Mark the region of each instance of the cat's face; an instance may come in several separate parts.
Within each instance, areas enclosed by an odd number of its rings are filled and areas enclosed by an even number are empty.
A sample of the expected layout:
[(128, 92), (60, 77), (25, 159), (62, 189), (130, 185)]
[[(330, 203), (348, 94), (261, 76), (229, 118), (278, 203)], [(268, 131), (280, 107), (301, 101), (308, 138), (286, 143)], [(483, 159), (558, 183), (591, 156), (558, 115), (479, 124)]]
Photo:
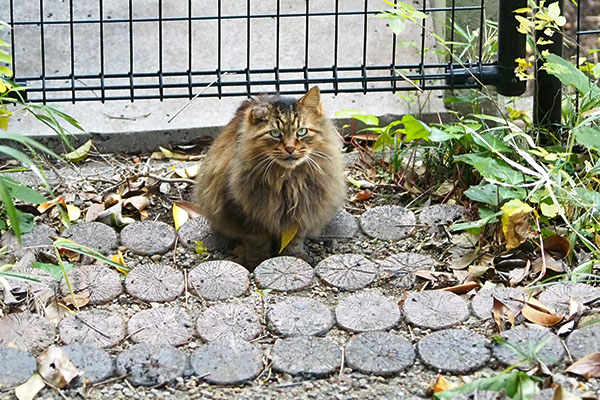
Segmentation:
[(271, 164), (275, 164), (283, 168), (292, 169), (306, 162), (310, 163), (314, 161), (314, 157), (319, 157), (319, 147), (325, 139), (322, 134), (321, 126), (325, 117), (322, 113), (318, 87), (313, 87), (305, 96), (298, 100), (283, 98), (274, 98), (259, 100), (252, 106), (248, 113), (248, 127), (244, 144), (246, 148), (243, 155), (245, 159), (264, 164), (265, 168)]

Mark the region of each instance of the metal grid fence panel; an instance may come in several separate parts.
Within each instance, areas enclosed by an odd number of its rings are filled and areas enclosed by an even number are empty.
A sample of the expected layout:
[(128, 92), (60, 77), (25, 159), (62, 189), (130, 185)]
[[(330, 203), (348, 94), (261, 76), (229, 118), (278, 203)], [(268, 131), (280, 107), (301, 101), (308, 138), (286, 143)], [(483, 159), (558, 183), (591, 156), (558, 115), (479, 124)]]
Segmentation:
[[(414, 7), (428, 15), (427, 19), (407, 24), (401, 34), (394, 35), (388, 25), (392, 20), (380, 17), (381, 10), (392, 8), (381, 0), (201, 0), (0, 0), (0, 8), (11, 27), (9, 31), (15, 80), (27, 87), (28, 101), (41, 102), (190, 98), (202, 90), (201, 96), (243, 96), (265, 93), (299, 94), (317, 83), (325, 93), (423, 90), (476, 87), (474, 80), (453, 78), (458, 67), (481, 71), (495, 64), (486, 33), (494, 26), (486, 23), (486, 0), (414, 0)], [(577, 39), (585, 35), (597, 34), (598, 30), (577, 30)], [(448, 52), (460, 55), (460, 60), (449, 61)], [(448, 45), (440, 45), (439, 38), (446, 38)]]

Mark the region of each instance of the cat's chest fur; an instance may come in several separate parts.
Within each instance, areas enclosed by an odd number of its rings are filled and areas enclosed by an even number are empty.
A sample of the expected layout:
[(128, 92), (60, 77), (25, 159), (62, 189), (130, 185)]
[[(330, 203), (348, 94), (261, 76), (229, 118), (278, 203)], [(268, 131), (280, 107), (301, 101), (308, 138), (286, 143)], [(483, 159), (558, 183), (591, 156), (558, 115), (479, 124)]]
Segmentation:
[[(256, 224), (271, 228), (271, 230), (284, 230), (293, 225), (303, 227), (313, 225), (311, 221), (317, 212), (321, 201), (327, 201), (322, 198), (324, 182), (320, 182), (305, 172), (302, 167), (292, 172), (286, 170), (272, 174), (264, 179), (246, 179), (246, 185), (242, 188), (233, 188), (234, 194), (247, 217), (250, 224)], [(244, 173), (236, 180), (244, 179)]]

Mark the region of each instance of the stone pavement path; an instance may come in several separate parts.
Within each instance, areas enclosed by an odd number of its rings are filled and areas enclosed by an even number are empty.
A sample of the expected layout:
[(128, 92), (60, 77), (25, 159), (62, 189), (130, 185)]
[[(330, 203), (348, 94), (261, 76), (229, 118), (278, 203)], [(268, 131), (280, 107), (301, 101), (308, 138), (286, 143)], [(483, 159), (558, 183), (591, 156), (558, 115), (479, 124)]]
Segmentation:
[[(88, 263), (76, 266), (69, 274), (72, 291), (90, 298), (87, 306), (61, 319), (28, 311), (9, 313), (0, 319), (0, 386), (12, 387), (25, 382), (36, 369), (34, 358), (52, 344), (61, 344), (74, 365), (83, 373), (76, 382), (89, 385), (122, 376), (132, 385), (155, 386), (195, 377), (211, 385), (237, 385), (249, 382), (263, 384), (273, 375), (322, 380), (349, 370), (369, 376), (393, 377), (409, 373), (416, 363), (438, 372), (452, 374), (472, 373), (490, 366), (513, 365), (523, 361), (528, 349), (540, 347), (538, 355), (549, 367), (600, 349), (600, 324), (574, 330), (565, 340), (546, 328), (518, 326), (501, 334), (508, 345), (491, 341), (493, 296), (512, 301), (511, 306), (518, 307), (519, 290), (498, 288), (479, 292), (473, 299), (442, 290), (416, 291), (415, 270), (435, 270), (435, 260), (427, 254), (400, 251), (384, 259), (376, 254), (335, 253), (313, 265), (292, 257), (278, 257), (264, 261), (252, 274), (236, 262), (224, 260), (203, 261), (191, 249), (197, 240), (205, 240), (205, 246), (216, 251), (228, 246), (218, 239), (202, 216), (186, 223), (177, 233), (169, 224), (156, 221), (135, 222), (118, 233), (106, 225), (95, 223), (79, 223), (61, 235), (109, 254), (122, 247), (133, 270), (123, 279), (110, 267)], [(413, 212), (394, 205), (374, 207), (357, 218), (342, 210), (314, 243), (345, 243), (352, 248), (355, 238), (365, 234), (377, 242), (401, 240), (415, 230), (436, 230), (444, 217), (428, 218), (441, 210), (437, 207), (421, 210), (419, 221)], [(16, 296), (27, 292), (43, 303), (57, 291), (68, 296), (69, 290), (65, 282), (58, 287), (43, 272), (20, 266), (17, 271), (42, 276), (39, 284), (8, 279)], [(600, 299), (600, 289), (582, 283), (547, 288), (539, 296), (558, 305), (574, 296), (588, 305)], [(51, 228), (40, 226), (23, 238), (27, 246), (48, 245), (48, 237), (57, 235)], [(411, 388), (409, 382), (404, 392), (422, 396), (424, 390)], [(185, 246), (175, 251), (176, 242)], [(11, 237), (2, 238), (10, 246)], [(455, 207), (449, 211), (460, 216)]]

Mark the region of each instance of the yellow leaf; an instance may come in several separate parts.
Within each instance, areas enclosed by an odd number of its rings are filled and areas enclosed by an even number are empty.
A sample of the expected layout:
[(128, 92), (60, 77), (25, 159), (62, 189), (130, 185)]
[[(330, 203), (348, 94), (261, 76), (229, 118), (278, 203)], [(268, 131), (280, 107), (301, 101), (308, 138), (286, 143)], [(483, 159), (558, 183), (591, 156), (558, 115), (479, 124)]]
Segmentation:
[(530, 230), (529, 217), (533, 209), (532, 207), (518, 199), (512, 199), (501, 207), (504, 212), (501, 217), (502, 228), (506, 241), (506, 249), (509, 250), (518, 246), (529, 237)]
[(20, 400), (32, 400), (36, 396), (39, 391), (45, 387), (45, 383), (41, 377), (38, 373), (34, 373), (29, 379), (28, 381), (19, 386), (15, 387), (15, 396)]
[(198, 174), (199, 170), (199, 164), (194, 165), (183, 168), (176, 168), (173, 166), (171, 167), (175, 174), (182, 178), (193, 178)]
[(196, 245), (195, 250), (198, 255), (201, 255), (205, 253), (206, 252), (206, 248), (203, 243), (202, 241), (196, 241)]
[(298, 225), (293, 225), (283, 232), (281, 238), (281, 246), (279, 252), (280, 253), (283, 251), (296, 235), (296, 234), (298, 230)]
[(177, 230), (186, 222), (188, 221), (189, 217), (189, 216), (188, 212), (174, 203), (173, 206), (173, 216), (175, 228)]
[(559, 209), (557, 204), (553, 203), (551, 204), (541, 203), (540, 206), (541, 213), (545, 216), (549, 218), (552, 218), (559, 214), (558, 213)]
[(112, 256), (111, 258), (113, 262), (117, 263), (126, 268), (124, 268), (115, 267), (118, 271), (126, 275), (127, 275), (129, 271), (126, 267), (126, 266), (122, 252), (119, 250), (117, 250), (117, 254), (113, 255)]
[(66, 207), (67, 215), (69, 219), (70, 223), (71, 222), (75, 221), (81, 217), (81, 210), (77, 207), (73, 205), (67, 204)]
[(79, 162), (84, 160), (88, 156), (93, 144), (91, 139), (86, 141), (83, 145), (76, 149), (70, 152), (63, 155), (63, 157), (72, 162)]
[(167, 149), (163, 147), (159, 146), (159, 148), (162, 154), (166, 157), (171, 159), (180, 160), (188, 160), (190, 157), (190, 155), (183, 154), (174, 152)]

